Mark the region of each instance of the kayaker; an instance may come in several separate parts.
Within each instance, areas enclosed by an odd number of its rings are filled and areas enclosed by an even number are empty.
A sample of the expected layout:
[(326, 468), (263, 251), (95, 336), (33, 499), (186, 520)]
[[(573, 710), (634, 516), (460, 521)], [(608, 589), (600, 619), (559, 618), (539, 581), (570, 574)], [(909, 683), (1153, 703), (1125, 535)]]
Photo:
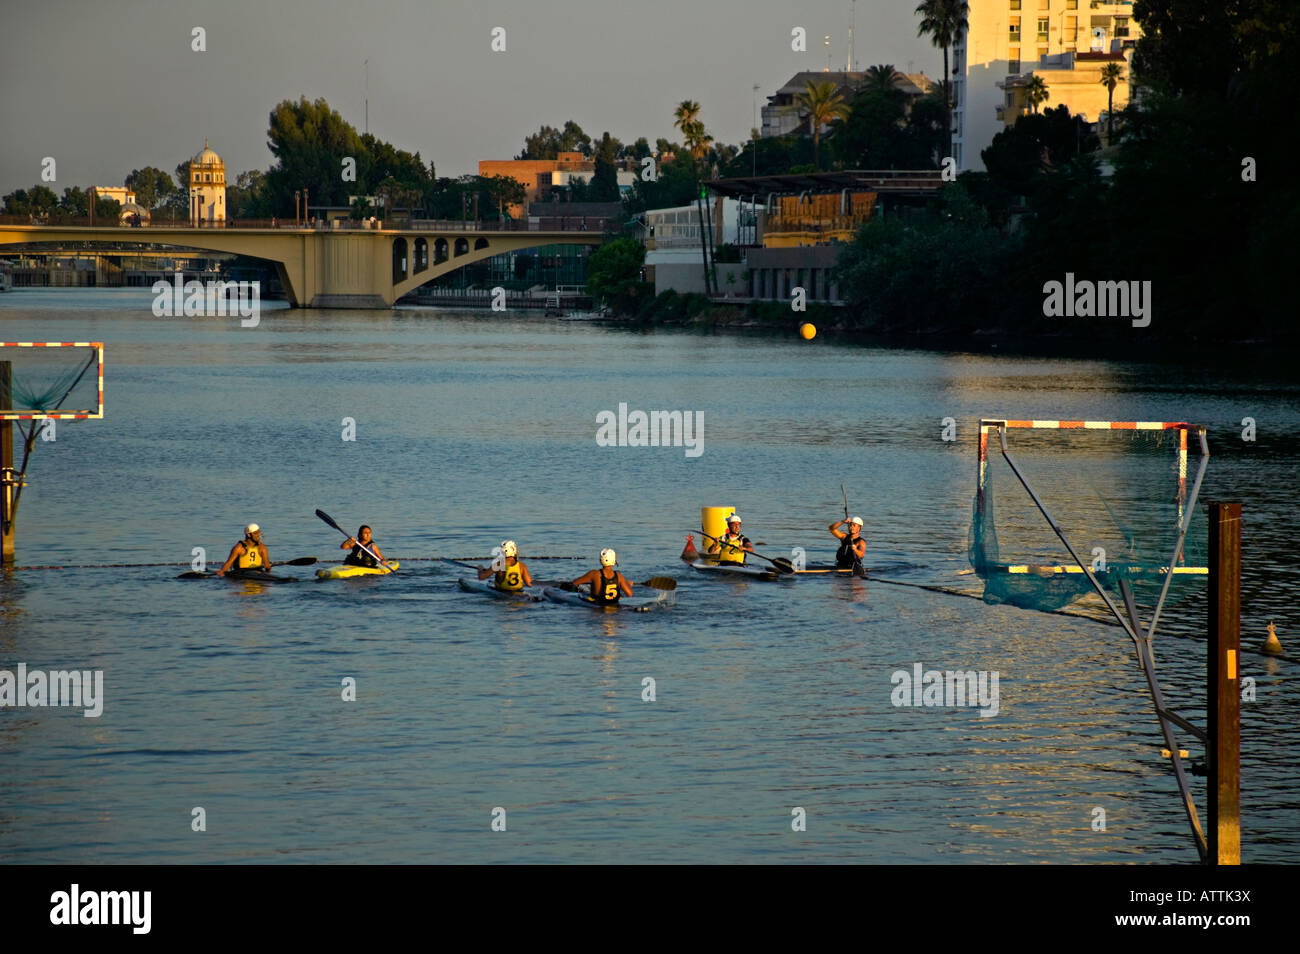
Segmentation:
[(745, 561), (745, 553), (753, 553), (753, 546), (749, 539), (741, 534), (741, 519), (737, 514), (733, 513), (727, 517), (727, 531), (709, 547), (709, 553), (718, 555), (719, 563), (744, 565)]
[[(836, 567), (842, 569), (852, 569), (857, 573), (862, 572), (867, 543), (860, 535), (863, 524), (862, 518), (855, 516), (831, 524), (828, 529), (831, 534), (841, 541), (836, 554)], [(848, 533), (838, 528), (848, 525)]]
[[(350, 553), (343, 561), (344, 565), (371, 567), (379, 566), (376, 557), (383, 561), (383, 556), (377, 545), (373, 541), (371, 529), (368, 525), (362, 525), (359, 529), (356, 537), (350, 537), (341, 544), (340, 549), (350, 549)], [(368, 548), (374, 556), (362, 549), (362, 545)]]
[(269, 571), (272, 566), (267, 549), (261, 539), (260, 526), (254, 522), (246, 526), (244, 538), (234, 545), (227, 560), (217, 572), (217, 576), (224, 576), (230, 569)]
[(604, 605), (617, 605), (621, 595), (633, 596), (633, 586), (621, 573), (614, 569), (616, 562), (616, 552), (612, 549), (607, 548), (600, 551), (600, 567), (591, 571), (572, 581), (574, 587), (578, 588), (590, 584), (590, 596), (594, 602)]
[(490, 576), (494, 576), (494, 586), (499, 590), (507, 592), (520, 592), (527, 586), (532, 586), (533, 582), (526, 565), (518, 559), (518, 545), (512, 540), (504, 540), (500, 546), (505, 562), (504, 568), (498, 571), (491, 568), (478, 570), (478, 579), (483, 580)]

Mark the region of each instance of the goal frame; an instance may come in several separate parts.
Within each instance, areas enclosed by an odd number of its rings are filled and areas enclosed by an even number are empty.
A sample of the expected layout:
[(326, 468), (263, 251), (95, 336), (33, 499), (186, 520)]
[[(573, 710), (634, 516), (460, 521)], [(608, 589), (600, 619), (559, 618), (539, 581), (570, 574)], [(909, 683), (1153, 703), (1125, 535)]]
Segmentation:
[[(1184, 422), (1132, 421), (1108, 421), (981, 418), (979, 424), (978, 459), (976, 509), (980, 516), (984, 515), (989, 475), (989, 435), (997, 430), (1049, 430), (1130, 431), (1177, 431), (1175, 454), (1177, 468), (1177, 509), (1178, 525), (1182, 527), (1187, 507), (1187, 472), (1189, 435), (1194, 432), (1203, 433), (1203, 428)], [(999, 563), (991, 566), (990, 570), (1016, 574), (1070, 574), (1086, 572), (1082, 566), (1055, 564)], [(1181, 546), (1177, 565), (1157, 568), (1161, 574), (1188, 575), (1207, 575), (1208, 568), (1181, 565)]]
[(102, 342), (80, 341), (64, 342), (54, 341), (32, 342), (20, 342), (0, 341), (0, 360), (10, 360), (6, 353), (10, 349), (39, 348), (45, 349), (70, 348), (93, 349), (95, 353), (95, 367), (97, 403), (95, 408), (57, 409), (49, 412), (33, 411), (19, 411), (12, 408), (0, 408), (0, 421), (75, 420), (98, 420), (104, 417), (103, 383), (104, 365), (104, 347)]

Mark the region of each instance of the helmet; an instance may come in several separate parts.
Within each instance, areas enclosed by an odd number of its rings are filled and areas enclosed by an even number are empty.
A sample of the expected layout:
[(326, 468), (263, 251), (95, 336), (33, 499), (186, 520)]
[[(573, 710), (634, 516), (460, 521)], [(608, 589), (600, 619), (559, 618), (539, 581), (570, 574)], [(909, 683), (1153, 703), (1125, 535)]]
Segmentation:
[(255, 533), (260, 532), (260, 528), (258, 524), (254, 523), (251, 523), (246, 527), (245, 532), (246, 536), (250, 536)]
[(601, 549), (600, 556), (600, 562), (602, 566), (613, 566), (616, 562), (616, 554), (614, 550), (609, 548)]
[(726, 522), (729, 524), (735, 523), (739, 525), (742, 521), (738, 514), (734, 513), (734, 512), (727, 517)]
[(860, 527), (863, 525), (863, 521), (861, 517), (855, 516), (849, 521), (851, 524), (855, 524)]
[(510, 558), (516, 557), (518, 552), (517, 544), (512, 540), (504, 540), (501, 545), (501, 549), (505, 557)]

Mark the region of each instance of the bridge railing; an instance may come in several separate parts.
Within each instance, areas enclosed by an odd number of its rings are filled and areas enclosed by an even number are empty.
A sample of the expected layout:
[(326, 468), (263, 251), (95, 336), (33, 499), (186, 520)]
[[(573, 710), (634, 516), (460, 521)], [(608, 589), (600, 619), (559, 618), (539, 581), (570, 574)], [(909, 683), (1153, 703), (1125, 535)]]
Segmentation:
[(617, 231), (617, 224), (602, 218), (591, 216), (551, 216), (529, 219), (494, 221), (477, 221), (421, 219), (372, 223), (367, 220), (340, 219), (299, 221), (293, 218), (249, 219), (235, 218), (220, 222), (203, 221), (196, 225), (189, 222), (157, 219), (136, 226), (120, 225), (114, 220), (101, 217), (92, 223), (89, 217), (16, 215), (0, 215), (0, 225), (44, 226), (53, 228), (82, 227), (119, 228), (125, 233), (136, 233), (153, 230), (180, 229), (262, 229), (334, 231), (339, 230), (367, 230), (382, 227), (404, 231), (472, 232), (561, 232), (566, 231), (596, 233)]

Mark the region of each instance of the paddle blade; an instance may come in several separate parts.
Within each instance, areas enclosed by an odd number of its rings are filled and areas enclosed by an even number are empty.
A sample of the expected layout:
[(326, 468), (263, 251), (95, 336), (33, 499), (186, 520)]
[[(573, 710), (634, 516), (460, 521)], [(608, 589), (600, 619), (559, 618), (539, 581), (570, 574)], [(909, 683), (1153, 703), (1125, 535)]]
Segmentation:
[(345, 531), (327, 514), (318, 508), (315, 512), (315, 515), (324, 522), (340, 532), (347, 535)]
[(308, 566), (313, 565), (318, 562), (318, 559), (314, 557), (302, 557), (280, 563), (283, 566)]
[(184, 580), (203, 579), (210, 578), (213, 574), (195, 571), (186, 571), (175, 578)]
[(674, 591), (677, 587), (677, 582), (675, 578), (664, 576), (657, 576), (644, 581), (641, 585), (658, 590), (665, 591)]
[(771, 562), (777, 569), (783, 573), (790, 574), (795, 572), (793, 564), (788, 558), (771, 558)]

